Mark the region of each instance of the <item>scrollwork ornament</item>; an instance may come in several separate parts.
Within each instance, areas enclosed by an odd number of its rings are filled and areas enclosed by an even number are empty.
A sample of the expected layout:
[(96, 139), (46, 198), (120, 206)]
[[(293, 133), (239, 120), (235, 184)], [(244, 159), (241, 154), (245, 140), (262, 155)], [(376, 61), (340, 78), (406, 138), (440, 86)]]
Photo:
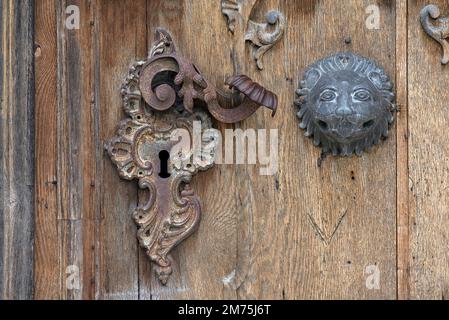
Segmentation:
[[(157, 266), (156, 272), (161, 282), (165, 285), (172, 271), (171, 260), (169, 253), (175, 246), (196, 230), (201, 214), (201, 209), (199, 199), (194, 193), (190, 185), (191, 178), (199, 171), (207, 170), (213, 165), (214, 153), (213, 141), (210, 135), (202, 138), (199, 158), (202, 161), (195, 161), (193, 153), (185, 153), (181, 158), (171, 157), (169, 170), (171, 174), (167, 179), (157, 174), (161, 170), (159, 155), (161, 151), (166, 150), (170, 154), (178, 141), (173, 141), (174, 131), (182, 129), (189, 133), (189, 139), (193, 139), (193, 121), (199, 121), (202, 133), (211, 128), (211, 121), (208, 115), (203, 111), (196, 111), (189, 115), (173, 109), (163, 113), (148, 111), (142, 105), (133, 109), (125, 109), (130, 116), (121, 122), (117, 131), (117, 135), (108, 142), (106, 148), (121, 177), (127, 180), (138, 179), (140, 189), (148, 190), (148, 200), (142, 205), (137, 207), (132, 215), (138, 227), (137, 237), (141, 246), (145, 249), (148, 256)], [(135, 91), (132, 97), (128, 86), (124, 98), (137, 99)]]
[(248, 22), (248, 28), (246, 33), (244, 39), (251, 42), (255, 48), (253, 52), (253, 57), (259, 70), (263, 70), (263, 55), (269, 50), (282, 38), (286, 27), (286, 20), (283, 14), (273, 9), (266, 14), (266, 22), (262, 23), (258, 23), (250, 20)]
[[(443, 56), (441, 60), (441, 64), (445, 65), (449, 63), (449, 17), (441, 17), (440, 9), (435, 5), (427, 5), (421, 10), (420, 17), (421, 23), (426, 33), (435, 40), (442, 46), (443, 50)], [(436, 25), (432, 24), (436, 21)]]

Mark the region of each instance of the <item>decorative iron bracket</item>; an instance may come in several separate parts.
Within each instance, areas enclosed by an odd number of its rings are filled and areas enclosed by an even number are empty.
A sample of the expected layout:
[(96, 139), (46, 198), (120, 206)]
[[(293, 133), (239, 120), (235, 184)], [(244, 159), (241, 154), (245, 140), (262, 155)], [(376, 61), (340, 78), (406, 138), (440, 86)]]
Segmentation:
[(250, 41), (253, 46), (253, 57), (259, 70), (263, 70), (263, 55), (275, 45), (283, 36), (286, 26), (286, 20), (284, 16), (280, 11), (273, 10), (266, 13), (266, 22), (262, 23), (258, 23), (250, 20), (248, 22), (248, 29), (244, 37), (245, 41)]
[[(200, 201), (191, 188), (190, 181), (197, 172), (206, 170), (213, 166), (216, 146), (213, 134), (203, 134), (212, 127), (212, 122), (206, 110), (217, 120), (227, 123), (234, 123), (245, 119), (254, 113), (261, 105), (271, 109), (274, 116), (277, 105), (277, 96), (243, 75), (232, 77), (226, 82), (237, 91), (231, 93), (222, 93), (206, 80), (194, 65), (177, 53), (171, 35), (165, 29), (157, 29), (154, 43), (146, 61), (139, 61), (132, 65), (121, 89), (124, 110), (129, 117), (121, 121), (115, 136), (105, 146), (121, 177), (127, 180), (137, 179), (139, 187), (149, 191), (148, 201), (134, 210), (133, 217), (138, 227), (137, 238), (152, 262), (156, 263), (156, 272), (161, 282), (165, 285), (172, 270), (169, 252), (177, 245), (194, 232), (198, 225), (201, 213)], [(198, 121), (200, 133), (199, 150), (190, 150), (192, 140), (195, 145), (195, 121)]]
[[(421, 23), (424, 29), (427, 34), (438, 42), (442, 46), (443, 50), (443, 56), (440, 62), (444, 65), (449, 63), (449, 17), (440, 17), (440, 11), (437, 5), (427, 5), (421, 10), (420, 17)], [(430, 18), (437, 22), (437, 26), (433, 25)]]

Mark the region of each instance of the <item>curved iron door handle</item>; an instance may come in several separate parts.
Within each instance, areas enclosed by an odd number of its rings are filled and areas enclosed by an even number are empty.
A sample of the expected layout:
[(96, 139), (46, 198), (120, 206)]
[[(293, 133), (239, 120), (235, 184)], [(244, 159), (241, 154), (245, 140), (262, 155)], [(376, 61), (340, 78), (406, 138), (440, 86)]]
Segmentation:
[[(143, 65), (140, 75), (139, 88), (146, 103), (152, 108), (159, 111), (166, 110), (174, 105), (177, 97), (181, 98), (183, 106), (188, 112), (192, 114), (195, 98), (204, 101), (210, 113), (218, 120), (225, 123), (235, 123), (245, 119), (251, 115), (261, 106), (271, 109), (273, 117), (277, 107), (277, 96), (246, 76), (242, 75), (231, 77), (226, 82), (231, 88), (235, 88), (238, 92), (243, 94), (243, 100), (235, 107), (229, 110), (228, 106), (234, 105), (239, 97), (223, 93), (215, 88), (201, 73), (196, 66), (184, 57), (177, 53), (170, 34), (165, 29), (157, 29), (156, 34), (156, 43), (151, 52), (149, 60)], [(163, 73), (175, 75), (172, 79), (166, 76), (165, 80), (157, 84), (157, 76)]]

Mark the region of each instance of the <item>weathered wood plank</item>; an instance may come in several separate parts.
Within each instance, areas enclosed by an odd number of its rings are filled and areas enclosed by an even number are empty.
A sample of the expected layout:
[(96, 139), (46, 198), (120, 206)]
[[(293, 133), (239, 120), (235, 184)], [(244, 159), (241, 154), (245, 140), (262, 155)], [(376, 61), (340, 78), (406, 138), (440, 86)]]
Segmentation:
[[(46, 164), (38, 172), (38, 180), (44, 183), (40, 202), (46, 204), (41, 210), (48, 215), (48, 203), (52, 202), (53, 215), (44, 218), (38, 211), (38, 215), (42, 220), (39, 228), (51, 226), (51, 232), (37, 238), (38, 247), (45, 245), (46, 241), (51, 240), (48, 244), (51, 248), (48, 253), (53, 259), (36, 256), (37, 270), (43, 270), (42, 275), (53, 269), (53, 288), (51, 293), (45, 292), (45, 288), (39, 287), (37, 296), (68, 299), (93, 298), (98, 295), (97, 274), (98, 230), (95, 226), (100, 223), (100, 214), (98, 208), (98, 194), (95, 190), (97, 169), (96, 155), (101, 154), (99, 143), (96, 134), (94, 87), (95, 67), (93, 58), (95, 46), (93, 9), (90, 1), (58, 1), (41, 4), (46, 12), (53, 12), (54, 16), (48, 30), (38, 30), (43, 38), (50, 29), (56, 34), (56, 38), (45, 38), (43, 46), (50, 50), (41, 53), (39, 64), (44, 69), (40, 75), (45, 81), (47, 72), (53, 73), (52, 83), (41, 89), (53, 91), (54, 96), (45, 96), (45, 107), (47, 112), (52, 109), (56, 117), (38, 113), (37, 121), (43, 130), (48, 130), (42, 138), (49, 140), (56, 145), (51, 154), (38, 154), (37, 165)], [(66, 23), (67, 14), (66, 9), (69, 5), (76, 5), (80, 11), (80, 29), (68, 29)], [(54, 175), (51, 183), (56, 190), (48, 190), (49, 180), (45, 177)], [(66, 280), (73, 276), (73, 282), (68, 284)], [(38, 140), (39, 144), (46, 145), (46, 141)], [(53, 60), (52, 54), (56, 54), (56, 65)], [(38, 91), (38, 96), (49, 92)], [(50, 60), (44, 60), (44, 55), (49, 56)], [(37, 277), (36, 282), (41, 283), (41, 279)]]
[[(280, 111), (273, 123), (268, 114), (260, 113), (234, 127), (245, 128), (279, 128), (279, 173), (274, 176), (259, 176), (256, 166), (219, 166), (195, 178), (205, 212), (199, 231), (176, 250), (174, 254), (179, 264), (167, 287), (163, 287), (153, 278), (150, 285), (141, 280), (141, 297), (154, 298), (214, 298), (223, 296), (245, 298), (393, 298), (396, 294), (396, 240), (395, 220), (396, 214), (395, 135), (371, 153), (359, 158), (326, 160), (320, 169), (315, 165), (320, 151), (299, 131), (292, 102), (299, 72), (316, 59), (339, 50), (352, 50), (379, 61), (394, 79), (395, 41), (395, 7), (393, 1), (378, 1), (382, 22), (380, 30), (361, 32), (365, 27), (366, 7), (373, 3), (356, 1), (327, 2), (323, 1), (290, 2), (284, 1), (251, 2), (242, 10), (243, 24), (233, 37), (227, 33), (223, 17), (217, 16), (218, 4), (204, 1), (151, 3), (147, 21), (151, 31), (160, 24), (171, 29), (181, 51), (195, 62), (206, 75), (220, 84), (229, 72), (246, 73), (280, 95)], [(267, 9), (278, 8), (288, 17), (289, 25), (287, 37), (266, 55), (265, 70), (258, 72), (251, 57), (249, 47), (241, 41), (248, 17), (262, 21)], [(371, 265), (380, 269), (381, 290), (369, 290), (366, 286), (366, 267)], [(227, 223), (216, 229), (218, 217)], [(349, 35), (353, 42), (348, 46), (344, 41)], [(224, 253), (215, 261), (218, 252)], [(210, 190), (226, 190), (214, 193)], [(233, 126), (218, 126), (222, 129)]]
[[(259, 173), (260, 165), (230, 166), (237, 174), (235, 190), (238, 199), (236, 211), (237, 223), (236, 241), (237, 249), (236, 266), (227, 279), (227, 288), (235, 290), (238, 299), (251, 299), (257, 297), (261, 299), (282, 299), (283, 293), (279, 281), (284, 275), (274, 270), (280, 270), (281, 260), (277, 260), (272, 254), (276, 246), (276, 223), (274, 217), (278, 215), (279, 192), (278, 188), (279, 176), (283, 159), (278, 158), (279, 162), (276, 174), (264, 176)], [(283, 134), (280, 129), (280, 118), (284, 118), (290, 107), (285, 100), (285, 77), (283, 73), (279, 79), (274, 73), (285, 69), (285, 65), (281, 58), (285, 51), (287, 32), (291, 21), (287, 21), (287, 30), (280, 42), (264, 55), (264, 69), (259, 71), (252, 56), (253, 49), (249, 42), (242, 42), (249, 20), (256, 22), (266, 22), (265, 16), (268, 11), (274, 9), (278, 10), (287, 17), (287, 13), (282, 2), (250, 1), (244, 3), (242, 13), (243, 21), (240, 32), (236, 35), (237, 51), (235, 63), (241, 68), (240, 72), (248, 74), (256, 81), (277, 94), (279, 98), (278, 114), (273, 119), (269, 113), (261, 111), (237, 126), (242, 128), (251, 130), (266, 129), (266, 134), (268, 149), (270, 144), (270, 129), (276, 130), (280, 140)], [(276, 156), (281, 156), (281, 140), (277, 146), (279, 150)]]
[[(122, 102), (120, 94), (120, 87), (127, 74), (130, 65), (137, 60), (145, 57), (147, 49), (146, 34), (146, 0), (132, 0), (112, 2), (105, 0), (98, 2), (97, 14), (98, 28), (98, 40), (99, 46), (97, 58), (99, 62), (98, 68), (99, 78), (98, 82), (99, 126), (99, 139), (102, 145), (114, 135), (118, 122), (125, 117), (122, 107)], [(101, 179), (99, 183), (101, 187), (101, 214), (104, 219), (101, 225), (101, 238), (102, 244), (100, 270), (102, 276), (101, 285), (102, 291), (100, 297), (106, 299), (139, 299), (139, 289), (138, 246), (136, 236), (136, 227), (132, 218), (131, 214), (137, 203), (137, 183), (121, 180), (116, 169), (105, 152), (101, 156)]]
[(35, 174), (34, 165), (34, 60), (34, 5), (33, 1), (22, 0), (18, 1), (2, 0), (0, 4), (1, 11), (0, 32), (1, 41), (0, 60), (0, 93), (1, 99), (0, 122), (0, 300), (7, 299), (30, 299), (33, 295), (34, 206)]
[[(236, 298), (235, 290), (226, 289), (223, 279), (235, 269), (237, 238), (236, 231), (237, 215), (239, 211), (238, 203), (239, 181), (244, 177), (238, 177), (234, 166), (217, 165), (213, 169), (200, 173), (194, 177), (192, 186), (201, 199), (202, 209), (202, 217), (199, 228), (194, 234), (173, 250), (174, 268), (167, 286), (162, 286), (155, 276), (148, 260), (144, 254), (140, 254), (140, 294), (142, 299), (219, 299), (225, 297)], [(179, 1), (175, 0), (161, 1), (148, 0), (147, 19), (149, 41), (151, 42), (155, 28), (160, 26), (168, 29), (172, 34), (176, 42), (178, 50), (196, 64), (207, 79), (219, 86), (223, 85), (225, 78), (233, 74), (234, 62), (232, 58), (234, 44), (242, 39), (234, 38), (228, 33), (225, 20), (221, 13), (220, 1)], [(218, 129), (232, 128), (232, 125), (215, 124)]]
[(408, 50), (406, 33), (407, 35), (407, 8), (408, 4), (406, 0), (396, 1), (396, 84), (397, 104), (400, 111), (397, 116), (396, 140), (397, 146), (397, 163), (396, 167), (397, 171), (397, 270), (397, 295), (398, 299), (405, 300), (409, 298), (409, 272), (409, 201), (409, 193), (408, 182), (409, 178), (408, 163), (408, 117), (407, 66), (407, 58)]
[[(410, 258), (411, 263), (410, 278), (410, 298), (415, 299), (449, 299), (449, 274), (448, 270), (449, 262), (448, 240), (449, 234), (449, 166), (448, 130), (449, 116), (447, 105), (449, 98), (449, 67), (441, 65), (441, 46), (427, 35), (423, 30), (420, 24), (419, 17), (420, 10), (430, 2), (422, 0), (417, 0), (409, 3), (408, 26), (409, 115), (409, 161), (410, 175), (409, 179), (410, 197)], [(449, 2), (442, 0), (436, 0), (431, 2), (439, 6), (441, 13), (447, 16), (449, 12)]]
[[(95, 135), (96, 120), (95, 113), (95, 80), (95, 22), (94, 9), (91, 1), (58, 1), (56, 9), (59, 19), (57, 24), (58, 40), (58, 78), (57, 82), (58, 96), (57, 142), (58, 150), (57, 158), (58, 202), (59, 249), (61, 253), (60, 258), (60, 272), (63, 285), (61, 289), (62, 298), (69, 299), (93, 298), (98, 295), (95, 288), (96, 281), (95, 254), (97, 234), (94, 227), (95, 223), (100, 223), (100, 213), (97, 209), (95, 183), (98, 170), (96, 161), (99, 151), (99, 142)], [(79, 28), (69, 29), (66, 23), (68, 15), (66, 9), (73, 4), (79, 8)], [(65, 279), (74, 273), (78, 276), (75, 285), (67, 286)]]
[(35, 15), (36, 25), (36, 53), (35, 57), (36, 73), (36, 109), (35, 113), (36, 133), (36, 208), (35, 221), (36, 225), (35, 240), (35, 299), (59, 299), (61, 283), (59, 265), (58, 233), (57, 212), (58, 208), (57, 203), (57, 171), (56, 167), (57, 155), (57, 61), (56, 0), (43, 0), (36, 3)]
[[(423, 33), (417, 16), (425, 1), (416, 1), (408, 4), (403, 1), (377, 1), (381, 15), (380, 31), (365, 28), (366, 8), (372, 1), (251, 1), (242, 9), (243, 23), (232, 36), (228, 32), (217, 1), (141, 1), (136, 2), (72, 1), (81, 7), (81, 30), (75, 31), (63, 30), (64, 7), (73, 2), (39, 1), (36, 5), (36, 158), (36, 298), (218, 298), (395, 298), (446, 298), (448, 294), (447, 251), (443, 245), (446, 241), (448, 194), (446, 190), (448, 153), (443, 129), (448, 120), (443, 101), (447, 101), (445, 68), (439, 65), (440, 46)], [(220, 84), (234, 72), (246, 73), (278, 94), (280, 98), (279, 111), (274, 121), (263, 111), (235, 126), (217, 124), (217, 128), (279, 128), (279, 173), (274, 176), (262, 177), (255, 166), (219, 166), (195, 177), (194, 186), (202, 200), (204, 214), (199, 231), (173, 251), (175, 261), (174, 272), (166, 288), (160, 285), (145, 254), (137, 247), (134, 224), (129, 214), (138, 201), (136, 185), (122, 180), (102, 150), (103, 141), (113, 135), (117, 123), (123, 116), (118, 88), (130, 63), (146, 55), (148, 43), (156, 26), (166, 26), (173, 34), (181, 51), (194, 62), (211, 81)], [(398, 103), (401, 108), (395, 133), (379, 147), (358, 159), (328, 158), (318, 168), (316, 163), (320, 150), (301, 134), (292, 104), (299, 75), (312, 61), (339, 50), (351, 50), (379, 61), (396, 81)], [(287, 36), (265, 56), (265, 70), (258, 72), (242, 37), (248, 17), (261, 21), (266, 11), (278, 7), (288, 18)], [(2, 143), (2, 169), (17, 155), (6, 151), (16, 139), (7, 125), (19, 104), (4, 92), (14, 91), (8, 72), (21, 65), (2, 63)], [(13, 249), (10, 235), (31, 231), (11, 222), (18, 216), (8, 213), (0, 221), (0, 266), (6, 270), (16, 268)], [(1, 298), (10, 298), (26, 287), (22, 280), (0, 277)], [(65, 268), (70, 264), (79, 265), (81, 274), (81, 289), (67, 292)], [(380, 290), (368, 290), (366, 268), (371, 264), (380, 270)], [(17, 180), (1, 174), (3, 205), (10, 200), (5, 188), (17, 188)], [(10, 24), (2, 22), (2, 49), (13, 38)], [(2, 50), (2, 61), (11, 61), (14, 50)], [(436, 0), (444, 13), (449, 11), (448, 4)], [(14, 7), (2, 0), (2, 19), (6, 9)], [(31, 102), (21, 95), (21, 106)], [(408, 22), (408, 39), (403, 37)]]
[[(38, 246), (49, 249), (49, 257), (38, 255), (36, 261), (40, 276), (36, 280), (44, 298), (82, 299), (103, 298), (138, 298), (137, 244), (135, 237), (135, 227), (129, 214), (136, 203), (136, 185), (120, 180), (114, 167), (104, 152), (104, 142), (113, 135), (117, 123), (123, 116), (119, 89), (130, 63), (146, 51), (145, 9), (145, 2), (130, 1), (110, 4), (105, 1), (59, 1), (39, 4), (41, 9), (54, 15), (50, 25), (43, 20), (39, 35), (43, 40), (46, 51), (41, 48), (41, 77), (48, 85), (41, 88), (38, 94), (47, 110), (54, 110), (55, 116), (40, 113), (37, 119), (42, 131), (38, 138), (42, 152), (38, 156), (38, 179), (42, 182), (38, 191), (40, 203), (45, 204), (38, 213), (42, 231), (51, 228), (51, 232), (38, 237)], [(80, 11), (80, 29), (67, 29), (65, 23), (68, 16), (66, 9), (69, 5), (76, 5)], [(77, 274), (75, 286), (67, 286), (67, 279), (73, 274)], [(54, 285), (43, 284), (43, 279), (50, 280)], [(43, 59), (52, 55), (57, 61)], [(44, 183), (52, 177), (54, 183)], [(47, 78), (51, 74), (51, 83)]]
[[(261, 83), (275, 91), (280, 97), (280, 109), (274, 121), (266, 124), (279, 129), (279, 176), (269, 178), (250, 175), (247, 180), (253, 192), (251, 200), (254, 211), (253, 219), (239, 226), (240, 230), (251, 229), (249, 251), (244, 257), (246, 268), (238, 293), (240, 298), (328, 299), (333, 298), (385, 298), (392, 299), (396, 297), (396, 231), (395, 227), (396, 209), (396, 147), (394, 129), (389, 139), (360, 158), (328, 158), (318, 168), (317, 161), (321, 153), (298, 127), (295, 109), (292, 105), (295, 90), (306, 66), (318, 59), (339, 51), (350, 50), (378, 61), (394, 80), (395, 70), (395, 3), (391, 1), (272, 1), (260, 2), (254, 9), (254, 16), (259, 20), (270, 8), (279, 8), (287, 17), (288, 27), (285, 39), (265, 59), (265, 70), (260, 73)], [(368, 30), (365, 25), (367, 6), (375, 3), (380, 10), (381, 19), (380, 30)], [(377, 269), (380, 273), (380, 290), (369, 290), (366, 285), (366, 267)], [(243, 216), (251, 213), (243, 209)], [(350, 38), (350, 45), (344, 41)]]

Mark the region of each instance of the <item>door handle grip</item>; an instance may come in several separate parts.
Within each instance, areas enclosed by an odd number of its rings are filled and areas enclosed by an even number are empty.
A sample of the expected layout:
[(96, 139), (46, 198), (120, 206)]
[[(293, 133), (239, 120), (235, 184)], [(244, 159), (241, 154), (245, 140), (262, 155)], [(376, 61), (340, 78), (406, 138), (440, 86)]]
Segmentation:
[[(181, 100), (184, 107), (188, 112), (192, 114), (195, 98), (203, 101), (214, 118), (225, 123), (233, 123), (241, 121), (253, 114), (261, 105), (271, 110), (274, 117), (277, 106), (277, 96), (254, 81), (247, 76), (243, 75), (232, 76), (225, 83), (238, 91), (231, 95), (216, 89), (214, 85), (206, 79), (195, 65), (176, 51), (171, 35), (165, 29), (158, 29), (156, 33), (155, 46), (164, 50), (151, 50), (152, 55), (142, 68), (139, 84), (139, 88), (145, 101), (151, 108), (161, 111), (166, 110), (174, 105), (178, 96)], [(240, 93), (244, 98), (239, 100)], [(235, 106), (230, 110), (228, 106)]]

